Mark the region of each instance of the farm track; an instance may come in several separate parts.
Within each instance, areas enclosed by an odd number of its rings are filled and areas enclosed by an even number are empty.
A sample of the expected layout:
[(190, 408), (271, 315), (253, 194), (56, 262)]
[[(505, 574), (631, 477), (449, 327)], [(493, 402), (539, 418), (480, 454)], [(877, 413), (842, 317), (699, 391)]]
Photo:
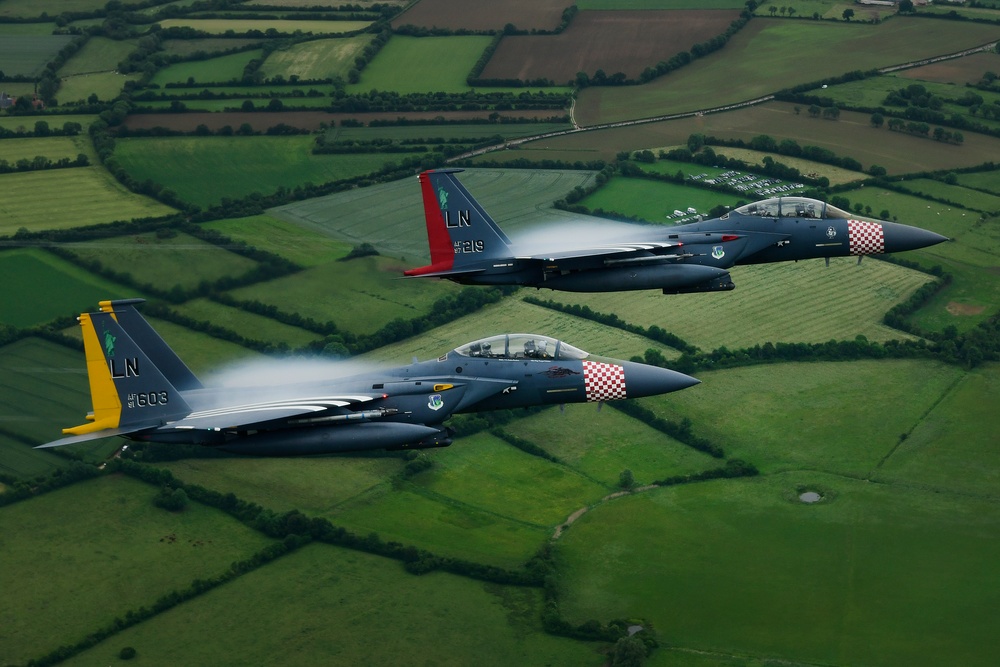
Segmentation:
[[(776, 98), (774, 93), (757, 98), (723, 106), (638, 119), (605, 123), (582, 127), (578, 123), (575, 117), (575, 96), (569, 110), (572, 129), (546, 133), (512, 140), (467, 152), (448, 159), (447, 163), (471, 158), (488, 153), (507, 149), (534, 141), (578, 133), (625, 127), (694, 117), (734, 110), (762, 104)], [(886, 67), (878, 69), (879, 75), (928, 65), (991, 50), (998, 46), (996, 41), (981, 46), (954, 53)]]

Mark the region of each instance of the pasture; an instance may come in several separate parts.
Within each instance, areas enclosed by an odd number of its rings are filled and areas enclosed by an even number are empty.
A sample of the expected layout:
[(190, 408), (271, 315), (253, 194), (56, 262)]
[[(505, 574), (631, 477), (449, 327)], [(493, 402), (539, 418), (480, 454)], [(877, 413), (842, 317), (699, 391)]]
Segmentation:
[(154, 507), (151, 500), (159, 489), (126, 477), (110, 476), (78, 484), (0, 509), (0, 532), (4, 537), (5, 566), (0, 573), (0, 582), (9, 599), (0, 610), (0, 621), (5, 629), (5, 659), (26, 662), (60, 646), (73, 644), (94, 630), (111, 624), (115, 617), (124, 617), (127, 611), (150, 605), (159, 597), (188, 587), (192, 580), (225, 573), (231, 562), (249, 557), (272, 541), (215, 510), (192, 503), (181, 513), (173, 513)]
[[(653, 147), (685, 145), (689, 136), (696, 133), (748, 142), (763, 133), (778, 140), (793, 139), (801, 146), (815, 146), (833, 151), (836, 156), (855, 158), (866, 169), (873, 165), (883, 166), (890, 175), (950, 169), (993, 161), (1000, 152), (1000, 139), (990, 136), (968, 134), (963, 145), (946, 144), (927, 138), (871, 127), (869, 114), (843, 111), (836, 121), (809, 116), (802, 107), (796, 114), (796, 105), (776, 102), (770, 102), (741, 109), (652, 123), (605, 129), (542, 139), (523, 144), (520, 151), (508, 151), (510, 158), (531, 156), (539, 160), (555, 155), (572, 160), (611, 160), (621, 150), (634, 151)], [(717, 152), (726, 153), (726, 148), (719, 148)], [(496, 159), (494, 153), (485, 159)]]
[(60, 103), (84, 102), (92, 94), (96, 94), (99, 100), (108, 101), (115, 99), (121, 94), (126, 82), (139, 80), (140, 75), (136, 73), (126, 75), (115, 72), (103, 72), (99, 73), (74, 75), (61, 79), (57, 97)]
[(22, 227), (32, 231), (70, 228), (136, 218), (162, 216), (172, 214), (175, 210), (150, 198), (132, 193), (114, 179), (102, 166), (4, 174), (0, 176), (0, 191), (7, 193), (0, 201), (0, 235), (12, 235)]
[(368, 141), (376, 139), (390, 139), (398, 142), (406, 140), (425, 140), (429, 142), (441, 139), (477, 139), (499, 135), (507, 139), (511, 139), (569, 129), (571, 125), (562, 123), (518, 123), (486, 124), (482, 123), (462, 124), (449, 123), (440, 125), (412, 125), (356, 128), (339, 125), (326, 133), (326, 140), (331, 141)]
[(843, 10), (850, 8), (854, 10), (855, 14), (852, 20), (856, 22), (879, 20), (895, 15), (897, 11), (895, 7), (870, 5), (859, 5), (843, 0), (790, 0), (779, 3), (773, 1), (760, 3), (755, 12), (755, 16), (775, 16), (782, 17), (786, 16), (802, 18), (819, 18), (837, 20), (843, 20)]
[(320, 335), (300, 328), (288, 325), (266, 317), (204, 299), (195, 299), (175, 308), (182, 314), (192, 318), (226, 328), (248, 338), (276, 344), (284, 344), (293, 349), (303, 347), (320, 339)]
[[(2, 70), (6, 75), (38, 76), (42, 72), (45, 66), (68, 42), (72, 40), (72, 36), (62, 35), (6, 34), (0, 42), (0, 63), (3, 63)], [(0, 4), (0, 16), (2, 16), (5, 7)]]
[(286, 49), (272, 51), (259, 70), (268, 79), (280, 75), (286, 78), (297, 76), (303, 79), (330, 79), (338, 76), (346, 80), (349, 72), (355, 65), (354, 61), (372, 40), (374, 36), (365, 34), (347, 38), (316, 40), (295, 44)]
[[(608, 184), (578, 202), (592, 210), (600, 209), (626, 215), (662, 225), (672, 225), (676, 219), (672, 213), (676, 210), (686, 211), (689, 207), (706, 216), (709, 210), (718, 205), (725, 205), (734, 209), (740, 201), (750, 202), (756, 198), (753, 194), (739, 196), (686, 185), (636, 178), (613, 178)], [(684, 219), (690, 221), (691, 214)], [(663, 235), (659, 231), (652, 234)]]
[(231, 30), (241, 34), (255, 30), (265, 34), (268, 30), (275, 30), (279, 33), (291, 34), (300, 31), (304, 34), (342, 34), (362, 30), (371, 25), (371, 21), (292, 20), (284, 19), (209, 19), (181, 17), (157, 21), (163, 28), (178, 27), (188, 27), (208, 34), (222, 34)]
[(901, 186), (905, 189), (919, 196), (924, 196), (954, 202), (960, 202), (963, 207), (972, 211), (995, 214), (1000, 212), (1000, 196), (980, 192), (956, 185), (950, 185), (941, 181), (925, 178), (902, 181)]
[(996, 195), (1000, 196), (1000, 172), (996, 171), (987, 171), (957, 175), (957, 181), (959, 184), (969, 188), (986, 191)]
[(209, 54), (224, 51), (235, 48), (240, 48), (261, 43), (261, 39), (250, 39), (211, 37), (195, 39), (166, 39), (162, 41), (164, 52), (169, 55), (189, 56), (199, 51)]
[(251, 60), (261, 58), (262, 50), (258, 49), (219, 56), (202, 60), (181, 62), (170, 65), (157, 71), (149, 83), (163, 87), (166, 83), (184, 83), (192, 80), (200, 84), (232, 81), (240, 79), (243, 75), (244, 69)]
[[(169, 290), (175, 286), (190, 290), (203, 282), (212, 282), (225, 277), (236, 278), (256, 268), (256, 262), (221, 247), (181, 233), (169, 238), (158, 238), (154, 232), (64, 245), (84, 261), (98, 261), (105, 266), (120, 271), (130, 273), (140, 284), (150, 284), (162, 290)], [(177, 271), (178, 266), (185, 266), (185, 271)]]
[(742, 10), (745, 4), (739, 0), (578, 0), (575, 4), (582, 10), (667, 10), (700, 9), (708, 10), (715, 9), (731, 9)]
[[(29, 18), (40, 17), (44, 9), (44, 3), (40, 3), (36, 0), (5, 0), (0, 6), (0, 16)], [(97, 10), (104, 7), (106, 3), (101, 0), (59, 0), (58, 10), (70, 12), (79, 11), (85, 12)], [(59, 12), (49, 11), (50, 16)]]
[(363, 93), (372, 90), (390, 90), (402, 94), (432, 92), (461, 93), (470, 90), (465, 80), (477, 60), (490, 43), (491, 38), (487, 36), (409, 37), (397, 35), (391, 38), (361, 73), (361, 82), (345, 86), (348, 93)]
[(995, 54), (980, 52), (957, 58), (930, 64), (897, 72), (895, 76), (929, 82), (960, 84), (971, 84), (980, 81), (985, 73), (996, 67)]
[(572, 84), (580, 71), (592, 76), (601, 69), (608, 77), (620, 72), (635, 80), (645, 68), (723, 33), (738, 15), (736, 10), (705, 11), (692, 9), (669, 11), (581, 11), (561, 34), (553, 35), (513, 35), (504, 38), (482, 73), (483, 78), (532, 80), (543, 77), (561, 85)]
[(235, 240), (243, 241), (256, 248), (276, 254), (305, 267), (309, 267), (334, 261), (343, 258), (352, 250), (351, 245), (333, 239), (329, 236), (297, 225), (291, 224), (266, 214), (252, 217), (212, 221), (203, 225), (207, 228), (217, 230)]
[[(560, 583), (560, 609), (572, 624), (592, 618), (646, 618), (670, 647), (660, 664), (688, 664), (684, 651), (723, 653), (762, 663), (779, 660), (808, 664), (934, 665), (956, 661), (969, 665), (988, 665), (1000, 647), (992, 627), (996, 619), (995, 592), (1000, 584), (994, 562), (1000, 555), (1000, 518), (995, 501), (950, 493), (941, 494), (911, 486), (875, 484), (834, 475), (803, 471), (755, 479), (687, 485), (624, 497), (587, 512), (558, 542), (558, 556), (564, 567)], [(810, 506), (795, 498), (801, 487), (823, 490), (825, 499)]]
[(316, 266), (292, 275), (234, 290), (230, 294), (239, 299), (256, 300), (272, 305), (283, 311), (295, 312), (322, 322), (332, 321), (342, 330), (358, 334), (372, 333), (396, 318), (411, 319), (428, 313), (434, 301), (459, 289), (453, 283), (401, 280), (402, 269), (407, 268), (394, 258), (368, 256), (345, 262), (337, 262)]
[[(84, 134), (70, 137), (58, 136), (4, 139), (0, 147), (2, 151), (2, 158), (12, 165), (22, 159), (32, 160), (37, 156), (43, 156), (55, 162), (61, 159), (76, 160), (79, 154), (85, 154), (92, 163), (96, 161), (96, 155), (89, 137)], [(57, 119), (51, 119), (50, 129), (60, 129), (62, 124)], [(34, 128), (34, 123), (29, 127)]]
[(63, 77), (100, 72), (105, 72), (117, 69), (119, 63), (124, 60), (137, 46), (138, 40), (113, 40), (103, 37), (93, 37), (57, 71), (58, 76)]
[[(269, 211), (272, 215), (352, 244), (370, 242), (384, 254), (399, 258), (410, 267), (429, 259), (425, 224), (423, 220), (420, 190), (415, 180), (409, 178), (372, 187), (356, 189), (282, 206)], [(586, 186), (594, 177), (594, 172), (561, 170), (470, 169), (458, 176), (461, 181), (508, 234), (516, 241), (516, 234), (541, 221), (579, 221), (582, 216), (566, 213), (552, 208), (552, 202), (563, 197), (577, 186)]]
[[(101, 299), (126, 297), (124, 288), (37, 248), (17, 248), (0, 252), (0, 268), (4, 277), (4, 296), (0, 304), (0, 322), (17, 327), (29, 327), (48, 322), (58, 317), (77, 314), (81, 309), (96, 306)], [(23, 298), (27, 294), (32, 294), (31, 298)]]
[(251, 350), (235, 343), (215, 338), (174, 323), (143, 315), (164, 340), (194, 373), (200, 376), (217, 371), (232, 364), (266, 358), (263, 354)]
[[(856, 69), (863, 70), (907, 62), (977, 46), (995, 39), (995, 26), (899, 17), (876, 25), (840, 22), (776, 21), (752, 21), (731, 39), (723, 50), (694, 61), (688, 66), (639, 87), (591, 87), (582, 91), (577, 99), (576, 118), (582, 126), (718, 107), (757, 98), (794, 85), (839, 75)], [(866, 48), (873, 43), (882, 44), (881, 49)]]
[[(489, 662), (497, 664), (543, 664), (570, 667), (601, 665), (605, 658), (590, 644), (548, 635), (538, 629), (537, 620), (544, 602), (538, 589), (487, 584), (444, 573), (431, 573), (418, 577), (407, 574), (396, 561), (327, 545), (314, 543), (102, 643), (65, 664), (82, 666), (117, 662), (121, 646), (135, 646), (139, 662), (154, 664), (416, 664), (431, 655), (437, 664), (452, 666)], [(267, 613), (261, 613), (260, 600), (268, 600)]]
[(243, 198), (253, 193), (270, 194), (282, 187), (291, 188), (304, 182), (321, 183), (350, 178), (375, 171), (395, 157), (390, 154), (313, 155), (310, 150), (313, 138), (307, 135), (288, 136), (131, 138), (119, 140), (116, 145), (115, 160), (139, 182), (150, 179), (158, 183), (168, 183), (182, 200), (204, 207), (218, 204), (224, 198)]
[[(34, 125), (37, 120), (44, 120), (49, 123), (50, 128), (61, 127), (68, 122), (75, 122), (80, 124), (84, 130), (98, 117), (95, 115), (89, 115), (81, 114), (77, 115), (69, 114), (65, 115), (61, 114), (54, 117), (47, 117), (40, 118), (28, 116), (14, 116), (0, 115), (0, 127), (17, 132), (18, 131), (33, 131)], [(5, 89), (8, 84), (4, 84)], [(0, 146), (8, 145), (5, 143)]]
[(425, 0), (413, 4), (391, 21), (393, 28), (408, 25), (429, 28), (465, 29), (479, 31), (502, 30), (506, 24), (513, 24), (520, 30), (552, 30), (560, 24), (566, 6), (563, 0), (509, 0), (501, 4), (490, 0)]

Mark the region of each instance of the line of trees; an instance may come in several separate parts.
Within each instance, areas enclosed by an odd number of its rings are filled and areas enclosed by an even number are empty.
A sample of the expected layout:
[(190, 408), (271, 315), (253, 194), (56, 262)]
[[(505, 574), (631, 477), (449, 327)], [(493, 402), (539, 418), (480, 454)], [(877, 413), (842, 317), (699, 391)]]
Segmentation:
[(0, 158), (0, 173), (8, 173), (79, 167), (84, 167), (89, 165), (89, 158), (83, 154), (79, 154), (75, 159), (64, 157), (54, 161), (48, 157), (42, 156), (37, 156), (32, 159), (22, 158), (13, 163), (9, 162), (5, 159)]

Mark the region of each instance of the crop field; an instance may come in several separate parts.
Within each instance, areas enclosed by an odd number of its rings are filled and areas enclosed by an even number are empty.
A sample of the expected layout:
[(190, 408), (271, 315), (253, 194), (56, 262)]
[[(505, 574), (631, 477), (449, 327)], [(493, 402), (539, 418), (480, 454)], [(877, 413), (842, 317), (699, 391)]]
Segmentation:
[(224, 327), (249, 338), (277, 344), (283, 343), (294, 349), (303, 347), (322, 338), (320, 335), (303, 329), (285, 324), (269, 318), (204, 299), (197, 299), (176, 307), (177, 311), (190, 317)]
[(294, 136), (131, 138), (117, 141), (115, 159), (139, 182), (149, 179), (159, 183), (168, 183), (180, 198), (203, 207), (217, 204), (224, 198), (241, 198), (256, 192), (269, 195), (280, 187), (289, 187), (308, 182), (323, 183), (370, 173), (396, 157), (390, 154), (313, 155), (310, 151), (313, 137), (300, 135)]
[(983, 172), (971, 173), (958, 175), (957, 179), (958, 183), (968, 188), (987, 191), (1000, 196), (1000, 172), (996, 171)]
[[(876, 25), (840, 22), (752, 21), (731, 39), (723, 50), (697, 60), (680, 70), (638, 87), (590, 87), (581, 92), (577, 101), (576, 118), (581, 125), (660, 116), (666, 114), (718, 107), (757, 98), (791, 86), (845, 73), (857, 69), (863, 70), (911, 61), (980, 45), (996, 38), (996, 26), (899, 18)], [(878, 51), (867, 47), (871, 42), (883, 45)]]
[(183, 83), (192, 79), (198, 83), (210, 83), (231, 81), (240, 79), (246, 66), (251, 60), (260, 58), (263, 51), (258, 49), (220, 56), (203, 60), (175, 63), (157, 71), (150, 83), (161, 87), (168, 83)]
[(5, 174), (0, 177), (0, 190), (8, 193), (0, 202), (0, 234), (13, 234), (22, 227), (32, 231), (69, 228), (135, 218), (168, 215), (175, 210), (156, 201), (128, 191), (100, 166)]
[[(627, 322), (646, 326), (657, 325), (706, 351), (722, 346), (733, 348), (773, 342), (797, 342), (820, 343), (831, 339), (850, 340), (861, 334), (873, 341), (902, 340), (911, 336), (881, 324), (884, 313), (933, 278), (922, 273), (870, 259), (857, 266), (855, 258), (833, 258), (828, 269), (820, 258), (813, 261), (735, 267), (730, 271), (737, 288), (733, 292), (668, 296), (653, 290), (622, 293), (577, 294), (553, 293), (542, 295), (564, 303), (587, 305), (600, 312), (614, 312)], [(777, 311), (773, 304), (783, 304)]]
[[(764, 663), (777, 656), (796, 663), (908, 665), (952, 663), (988, 665), (1000, 649), (993, 627), (995, 591), (1000, 584), (994, 563), (1000, 552), (995, 536), (1000, 523), (996, 502), (979, 497), (937, 493), (913, 487), (877, 484), (814, 472), (798, 472), (758, 479), (682, 486), (626, 497), (586, 513), (559, 541), (558, 554), (565, 567), (560, 598), (562, 613), (574, 624), (590, 618), (643, 617), (662, 633), (668, 644), (688, 650), (733, 654)], [(799, 485), (826, 490), (825, 499), (811, 506), (796, 500)], [(686, 664), (683, 653), (671, 651), (662, 664)]]
[(129, 610), (149, 604), (172, 590), (186, 588), (193, 579), (210, 577), (225, 572), (231, 562), (248, 557), (270, 543), (269, 539), (216, 511), (193, 503), (180, 515), (154, 507), (151, 500), (159, 489), (125, 477), (107, 477), (86, 482), (1, 509), (0, 528), (5, 540), (5, 564), (0, 579), (9, 598), (0, 613), (5, 633), (5, 658), (22, 662), (63, 645), (77, 642), (97, 627), (104, 627)]
[[(139, 660), (159, 664), (414, 664), (417, 656), (441, 656), (440, 665), (464, 665), (488, 662), (499, 664), (543, 664), (555, 667), (600, 666), (606, 659), (592, 645), (546, 634), (538, 630), (537, 619), (544, 604), (539, 590), (487, 584), (440, 572), (417, 577), (407, 574), (396, 561), (315, 543), (162, 615), (138, 625), (65, 663), (71, 666), (115, 663), (122, 645), (134, 646)], [(261, 600), (268, 600), (268, 613), (259, 613)]]
[(268, 215), (260, 215), (252, 217), (222, 220), (205, 223), (204, 227), (217, 230), (233, 239), (243, 241), (259, 249), (274, 253), (305, 267), (317, 266), (343, 258), (351, 251), (352, 245), (334, 240), (330, 236), (292, 224)]
[(209, 54), (261, 43), (261, 39), (219, 38), (203, 38), (187, 40), (181, 39), (165, 39), (162, 43), (165, 54), (170, 55), (188, 56), (199, 51)]
[[(755, 12), (756, 16), (769, 16), (784, 17), (787, 12), (780, 9), (793, 10), (793, 13), (787, 15), (802, 18), (812, 18), (816, 16), (826, 19), (843, 20), (844, 9), (852, 8), (856, 14), (852, 20), (856, 22), (878, 20), (895, 15), (897, 11), (895, 7), (881, 6), (865, 6), (852, 3), (848, 0), (795, 0), (783, 1), (779, 3), (772, 0), (768, 2), (761, 2)], [(778, 13), (772, 14), (771, 7), (775, 8)]]
[[(284, 220), (326, 233), (334, 238), (352, 243), (370, 242), (382, 252), (415, 264), (429, 259), (426, 230), (422, 214), (421, 196), (417, 182), (411, 178), (373, 187), (352, 190), (271, 209), (270, 213)], [(572, 215), (552, 208), (552, 202), (565, 196), (577, 186), (585, 186), (595, 177), (593, 172), (565, 170), (470, 169), (463, 172), (459, 179), (515, 242), (517, 232), (541, 221), (576, 221), (586, 216)], [(376, 227), (369, 222), (374, 218), (380, 222)]]
[[(980, 7), (966, 7), (962, 6), (954, 7), (939, 7), (927, 6), (926, 12), (932, 14), (948, 14), (953, 11), (966, 18), (992, 21), (996, 21), (1000, 20), (1000, 10), (994, 4), (994, 8)], [(926, 9), (921, 8), (921, 13)]]
[(963, 85), (977, 82), (981, 80), (985, 72), (996, 69), (995, 54), (987, 53), (976, 53), (963, 57), (930, 64), (897, 72), (895, 76), (922, 81)]
[(406, 25), (430, 28), (466, 29), (479, 31), (500, 30), (507, 24), (512, 23), (520, 30), (553, 30), (561, 23), (563, 11), (568, 7), (563, 0), (509, 0), (500, 4), (489, 0), (423, 0), (412, 5), (403, 13), (394, 18), (391, 22), (394, 28)]
[[(41, 250), (24, 248), (0, 251), (0, 271), (4, 277), (4, 297), (0, 304), (0, 322), (18, 327), (28, 327), (47, 322), (57, 317), (77, 314), (81, 307), (96, 306), (97, 302), (104, 299), (125, 297), (124, 288)], [(32, 294), (31, 298), (24, 298), (28, 294)]]
[[(262, 112), (193, 112), (180, 114), (160, 113), (147, 113), (130, 115), (123, 124), (130, 129), (150, 129), (156, 127), (163, 127), (173, 130), (192, 132), (201, 124), (215, 131), (227, 125), (235, 130), (239, 129), (244, 123), (249, 124), (255, 131), (262, 132), (281, 123), (294, 127), (315, 130), (320, 129), (322, 124), (333, 124), (335, 116), (322, 111)], [(238, 107), (242, 103), (238, 100), (226, 100), (223, 107)], [(153, 106), (159, 103), (147, 102), (143, 105)], [(199, 101), (192, 101), (193, 106), (202, 103)], [(266, 105), (268, 101), (259, 101)], [(306, 100), (310, 98), (294, 98)]]
[(313, 267), (293, 275), (235, 290), (231, 294), (238, 299), (255, 299), (285, 311), (297, 312), (305, 317), (311, 317), (320, 322), (332, 321), (341, 329), (355, 333), (372, 333), (396, 318), (410, 319), (428, 313), (433, 302), (447, 294), (457, 291), (458, 287), (451, 283), (400, 279), (405, 266), (391, 257), (363, 257), (346, 262), (337, 262)]
[(739, 0), (578, 0), (575, 4), (582, 10), (670, 10), (693, 9), (733, 9), (742, 10), (745, 4)]
[[(521, 151), (546, 149), (536, 155), (541, 159), (548, 156), (548, 150), (578, 160), (613, 159), (616, 151), (684, 145), (690, 135), (695, 133), (748, 141), (763, 133), (778, 139), (793, 139), (803, 146), (809, 145), (829, 149), (837, 155), (854, 157), (866, 168), (876, 164), (885, 167), (890, 175), (948, 169), (991, 161), (1000, 153), (1000, 138), (969, 133), (963, 145), (948, 144), (871, 126), (869, 114), (843, 111), (836, 121), (811, 117), (801, 109), (797, 115), (793, 104), (771, 102), (742, 109), (660, 122), (578, 133), (534, 141), (522, 145)], [(526, 157), (515, 151), (508, 151), (511, 157)]]
[[(224, 277), (237, 277), (255, 268), (256, 262), (218, 246), (181, 233), (169, 239), (159, 239), (153, 232), (65, 246), (85, 261), (97, 260), (111, 269), (130, 272), (139, 283), (149, 283), (167, 291), (175, 285), (189, 290), (205, 280), (211, 282)], [(185, 267), (184, 271), (176, 270), (181, 266)]]
[[(501, 333), (537, 333), (557, 338), (594, 355), (624, 359), (643, 354), (648, 348), (657, 348), (668, 358), (679, 356), (679, 352), (651, 339), (557, 311), (527, 303), (518, 298), (508, 298), (472, 314), (436, 328), (418, 337), (382, 347), (364, 357), (392, 364), (404, 363), (414, 356), (422, 360), (432, 359), (465, 343)], [(544, 298), (552, 298), (548, 292), (537, 293)]]
[(361, 93), (373, 90), (392, 90), (404, 94), (410, 93), (437, 92), (461, 93), (471, 90), (465, 81), (471, 69), (492, 39), (487, 36), (425, 37), (419, 38), (396, 35), (388, 42), (362, 72), (360, 82), (355, 84), (348, 84), (345, 89), (349, 93)]
[[(711, 208), (718, 205), (736, 207), (739, 201), (749, 201), (756, 198), (752, 195), (741, 198), (737, 196), (685, 185), (655, 181), (645, 179), (620, 177), (612, 180), (602, 188), (584, 198), (580, 203), (592, 210), (600, 209), (635, 217), (662, 225), (671, 225), (675, 220), (673, 212), (677, 210), (685, 211), (689, 208), (694, 208), (702, 215), (706, 215)], [(684, 220), (689, 222), (694, 214), (689, 214)], [(665, 233), (659, 230), (651, 233), (659, 235)]]
[(373, 39), (373, 35), (359, 35), (354, 37), (339, 39), (314, 40), (294, 45), (285, 50), (277, 50), (272, 52), (265, 61), (260, 70), (267, 79), (281, 74), (286, 78), (295, 74), (303, 79), (327, 79), (338, 76), (346, 80), (350, 69), (355, 66), (354, 60)]
[[(220, 99), (218, 100), (186, 100), (182, 102), (187, 109), (197, 113), (209, 113), (216, 115), (241, 108), (243, 100)], [(265, 108), (272, 99), (279, 99), (287, 107), (294, 107), (298, 109), (320, 109), (329, 106), (329, 100), (322, 97), (303, 97), (289, 92), (288, 96), (276, 96), (272, 98), (257, 100), (257, 108)], [(171, 106), (173, 100), (153, 100), (141, 103), (140, 108), (166, 112)], [(261, 131), (266, 127), (258, 126)]]
[(251, 350), (235, 343), (215, 338), (168, 321), (146, 316), (145, 318), (192, 371), (199, 376), (218, 371), (233, 364), (267, 358), (262, 354)]
[[(55, 23), (38, 22), (40, 23), (31, 22), (33, 23), (0, 23), (0, 35), (6, 36), (13, 35), (23, 36), (28, 35), (40, 35), (47, 36), (51, 35), (56, 27)], [(0, 12), (2, 12), (5, 5), (0, 5)]]
[[(40, 74), (45, 66), (72, 38), (71, 36), (7, 34), (0, 41), (0, 60), (3, 64), (3, 72), (7, 75), (15, 75), (36, 76)], [(3, 7), (0, 5), (0, 16), (3, 16)]]
[(210, 34), (222, 34), (230, 30), (240, 33), (257, 30), (263, 33), (272, 28), (280, 33), (292, 33), (299, 31), (305, 34), (341, 34), (361, 30), (371, 25), (371, 21), (292, 20), (282, 19), (269, 20), (261, 19), (207, 19), (182, 17), (182, 18), (165, 19), (158, 22), (163, 28), (178, 27), (188, 27)]
[(600, 68), (609, 76), (621, 72), (634, 79), (647, 67), (700, 43), (722, 34), (739, 13), (733, 10), (678, 10), (673, 11), (614, 11), (580, 12), (565, 31), (557, 35), (533, 36), (509, 36), (504, 38), (482, 74), (483, 78), (518, 78), (523, 80), (546, 78), (561, 84), (574, 80), (578, 72), (584, 72), (591, 76)]

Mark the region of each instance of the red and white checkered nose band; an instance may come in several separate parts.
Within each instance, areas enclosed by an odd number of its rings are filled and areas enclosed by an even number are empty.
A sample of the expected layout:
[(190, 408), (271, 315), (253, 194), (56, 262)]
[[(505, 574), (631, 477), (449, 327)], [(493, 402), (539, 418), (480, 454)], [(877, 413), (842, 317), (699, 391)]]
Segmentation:
[(882, 224), (862, 221), (848, 220), (849, 251), (851, 255), (884, 254), (884, 236)]
[(626, 398), (626, 390), (624, 368), (618, 365), (598, 362), (583, 361), (583, 369), (586, 397), (587, 402), (621, 399)]

